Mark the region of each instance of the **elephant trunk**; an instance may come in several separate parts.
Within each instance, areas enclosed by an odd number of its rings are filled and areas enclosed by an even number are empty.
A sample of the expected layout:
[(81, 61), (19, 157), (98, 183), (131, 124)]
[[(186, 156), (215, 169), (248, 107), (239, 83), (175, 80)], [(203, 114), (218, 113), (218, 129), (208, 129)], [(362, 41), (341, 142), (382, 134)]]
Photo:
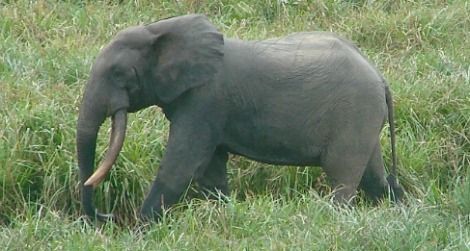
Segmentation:
[(106, 117), (106, 113), (102, 108), (100, 112), (97, 112), (94, 107), (99, 105), (92, 105), (84, 100), (85, 102), (81, 105), (77, 126), (76, 145), (77, 143), (77, 158), (80, 171), (80, 177), (81, 199), (83, 208), (86, 214), (95, 218), (95, 209), (92, 202), (92, 197), (93, 187), (87, 186), (84, 185), (87, 179), (92, 175), (94, 166), (95, 155), (97, 136), (100, 127)]
[(99, 130), (106, 117), (106, 106), (102, 100), (89, 98), (85, 93), (84, 101), (81, 106), (77, 125), (77, 133), (76, 137), (77, 149), (77, 158), (80, 171), (80, 177), (81, 199), (83, 208), (86, 215), (103, 220), (109, 219), (112, 216), (97, 213), (92, 201), (93, 189), (99, 182), (103, 180), (115, 161), (122, 147), (125, 135), (127, 120), (127, 113), (126, 109), (119, 109), (112, 117), (112, 130), (110, 138), (110, 145), (103, 162), (93, 175), (97, 137)]

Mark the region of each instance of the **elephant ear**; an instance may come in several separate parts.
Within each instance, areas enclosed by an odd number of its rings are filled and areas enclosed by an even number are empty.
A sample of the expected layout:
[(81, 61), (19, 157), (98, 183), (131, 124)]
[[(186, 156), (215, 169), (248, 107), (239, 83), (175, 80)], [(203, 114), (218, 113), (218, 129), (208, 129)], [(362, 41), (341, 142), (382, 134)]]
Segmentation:
[(163, 20), (145, 26), (155, 37), (153, 44), (153, 48), (156, 54), (157, 64), (154, 74), (157, 82), (156, 87), (157, 95), (162, 102), (166, 104), (170, 103), (179, 96), (190, 89), (212, 82), (215, 78), (221, 67), (223, 58), (223, 48), (224, 42), (223, 37), (204, 15), (188, 15), (186, 16), (176, 17)]

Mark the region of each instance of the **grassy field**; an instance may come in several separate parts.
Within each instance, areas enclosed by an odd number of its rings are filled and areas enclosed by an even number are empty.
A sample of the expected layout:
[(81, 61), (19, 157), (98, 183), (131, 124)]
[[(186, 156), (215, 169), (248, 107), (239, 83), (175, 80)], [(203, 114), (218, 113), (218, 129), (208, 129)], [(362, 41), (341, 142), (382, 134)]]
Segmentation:
[[(106, 250), (110, 249), (159, 250), (470, 250), (470, 17), (470, 2), (463, 0), (382, 1), (366, 0), (249, 0), (77, 1), (0, 1), (0, 246), (8, 250)], [(360, 194), (355, 208), (336, 208), (330, 202), (330, 189), (320, 168), (277, 167), (257, 163), (232, 156), (229, 167), (232, 196), (227, 204), (187, 199), (160, 223), (140, 229), (134, 223), (134, 216), (153, 178), (165, 147), (168, 125), (158, 108), (149, 108), (132, 115), (124, 148), (109, 178), (96, 191), (97, 206), (104, 211), (112, 211), (129, 225), (109, 224), (94, 226), (82, 223), (78, 200), (78, 172), (75, 157), (75, 127), (81, 95), (93, 60), (101, 48), (120, 30), (131, 25), (147, 23), (166, 17), (194, 12), (205, 13), (226, 36), (244, 39), (263, 39), (300, 31), (326, 30), (336, 32), (354, 41), (380, 69), (391, 85), (395, 99), (399, 177), (408, 194), (404, 205), (381, 204), (371, 207)], [(386, 163), (390, 164), (389, 139), (385, 129), (382, 139)], [(97, 152), (102, 156), (106, 147), (107, 133), (101, 133)], [(108, 122), (102, 129), (109, 130)]]

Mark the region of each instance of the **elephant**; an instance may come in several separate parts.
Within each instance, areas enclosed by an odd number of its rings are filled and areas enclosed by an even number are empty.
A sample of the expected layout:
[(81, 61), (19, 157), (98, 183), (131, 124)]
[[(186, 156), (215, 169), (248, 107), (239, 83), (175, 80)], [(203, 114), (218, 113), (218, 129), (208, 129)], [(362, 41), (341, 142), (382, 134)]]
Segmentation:
[[(81, 203), (84, 213), (91, 218), (105, 221), (113, 215), (97, 212), (92, 200), (93, 190), (106, 176), (120, 153), (125, 137), (127, 125), (127, 114), (155, 105), (160, 107), (169, 123), (169, 137), (157, 174), (140, 210), (141, 220), (152, 221), (160, 219), (163, 213), (178, 201), (192, 181), (208, 194), (229, 195), (227, 176), (227, 163), (229, 154), (239, 155), (256, 161), (276, 165), (321, 166), (334, 189), (334, 201), (344, 205), (353, 201), (359, 187), (375, 202), (387, 196), (398, 201), (404, 192), (396, 177), (396, 164), (395, 134), (391, 91), (385, 79), (352, 42), (332, 33), (324, 32), (300, 32), (273, 39), (247, 41), (224, 37), (205, 15), (192, 14), (164, 19), (148, 24), (129, 27), (119, 32), (107, 46), (102, 49), (93, 64), (79, 109), (76, 139), (78, 164), (80, 172)], [(109, 146), (101, 164), (94, 172), (96, 142), (99, 129), (108, 116), (112, 120)], [(386, 177), (380, 142), (380, 133), (388, 120), (390, 130), (392, 161), (391, 174)]]

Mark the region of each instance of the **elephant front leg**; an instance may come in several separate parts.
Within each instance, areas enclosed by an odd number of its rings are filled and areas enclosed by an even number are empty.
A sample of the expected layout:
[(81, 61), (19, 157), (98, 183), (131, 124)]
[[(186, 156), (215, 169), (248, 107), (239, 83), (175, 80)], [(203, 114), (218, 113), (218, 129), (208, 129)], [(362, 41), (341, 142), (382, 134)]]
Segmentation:
[[(170, 130), (170, 135), (168, 144), (157, 176), (153, 183), (150, 191), (142, 206), (140, 214), (143, 220), (159, 219), (162, 215), (163, 211), (169, 208), (174, 204), (178, 202), (183, 193), (184, 193), (195, 176), (197, 170), (203, 168), (209, 164), (213, 156), (215, 149), (215, 142), (209, 127), (203, 127), (197, 123), (200, 126), (193, 128), (189, 128), (182, 126), (178, 126), (178, 123), (172, 123)], [(185, 126), (189, 123), (181, 123)]]
[[(144, 202), (141, 209), (140, 214), (141, 219), (145, 221), (152, 220), (152, 219), (157, 220), (162, 216), (164, 210), (170, 208), (173, 204), (177, 203), (191, 181), (192, 175), (186, 173), (184, 174), (175, 174), (175, 172), (170, 171), (169, 168), (162, 165), (160, 168), (159, 173), (153, 183), (151, 189)], [(176, 171), (184, 172), (183, 168), (176, 168)]]
[(197, 178), (197, 182), (203, 194), (206, 198), (213, 199), (219, 199), (220, 197), (229, 196), (229, 190), (227, 176), (227, 167), (228, 153), (221, 149), (217, 149), (210, 162), (206, 168), (201, 171), (201, 175)]

